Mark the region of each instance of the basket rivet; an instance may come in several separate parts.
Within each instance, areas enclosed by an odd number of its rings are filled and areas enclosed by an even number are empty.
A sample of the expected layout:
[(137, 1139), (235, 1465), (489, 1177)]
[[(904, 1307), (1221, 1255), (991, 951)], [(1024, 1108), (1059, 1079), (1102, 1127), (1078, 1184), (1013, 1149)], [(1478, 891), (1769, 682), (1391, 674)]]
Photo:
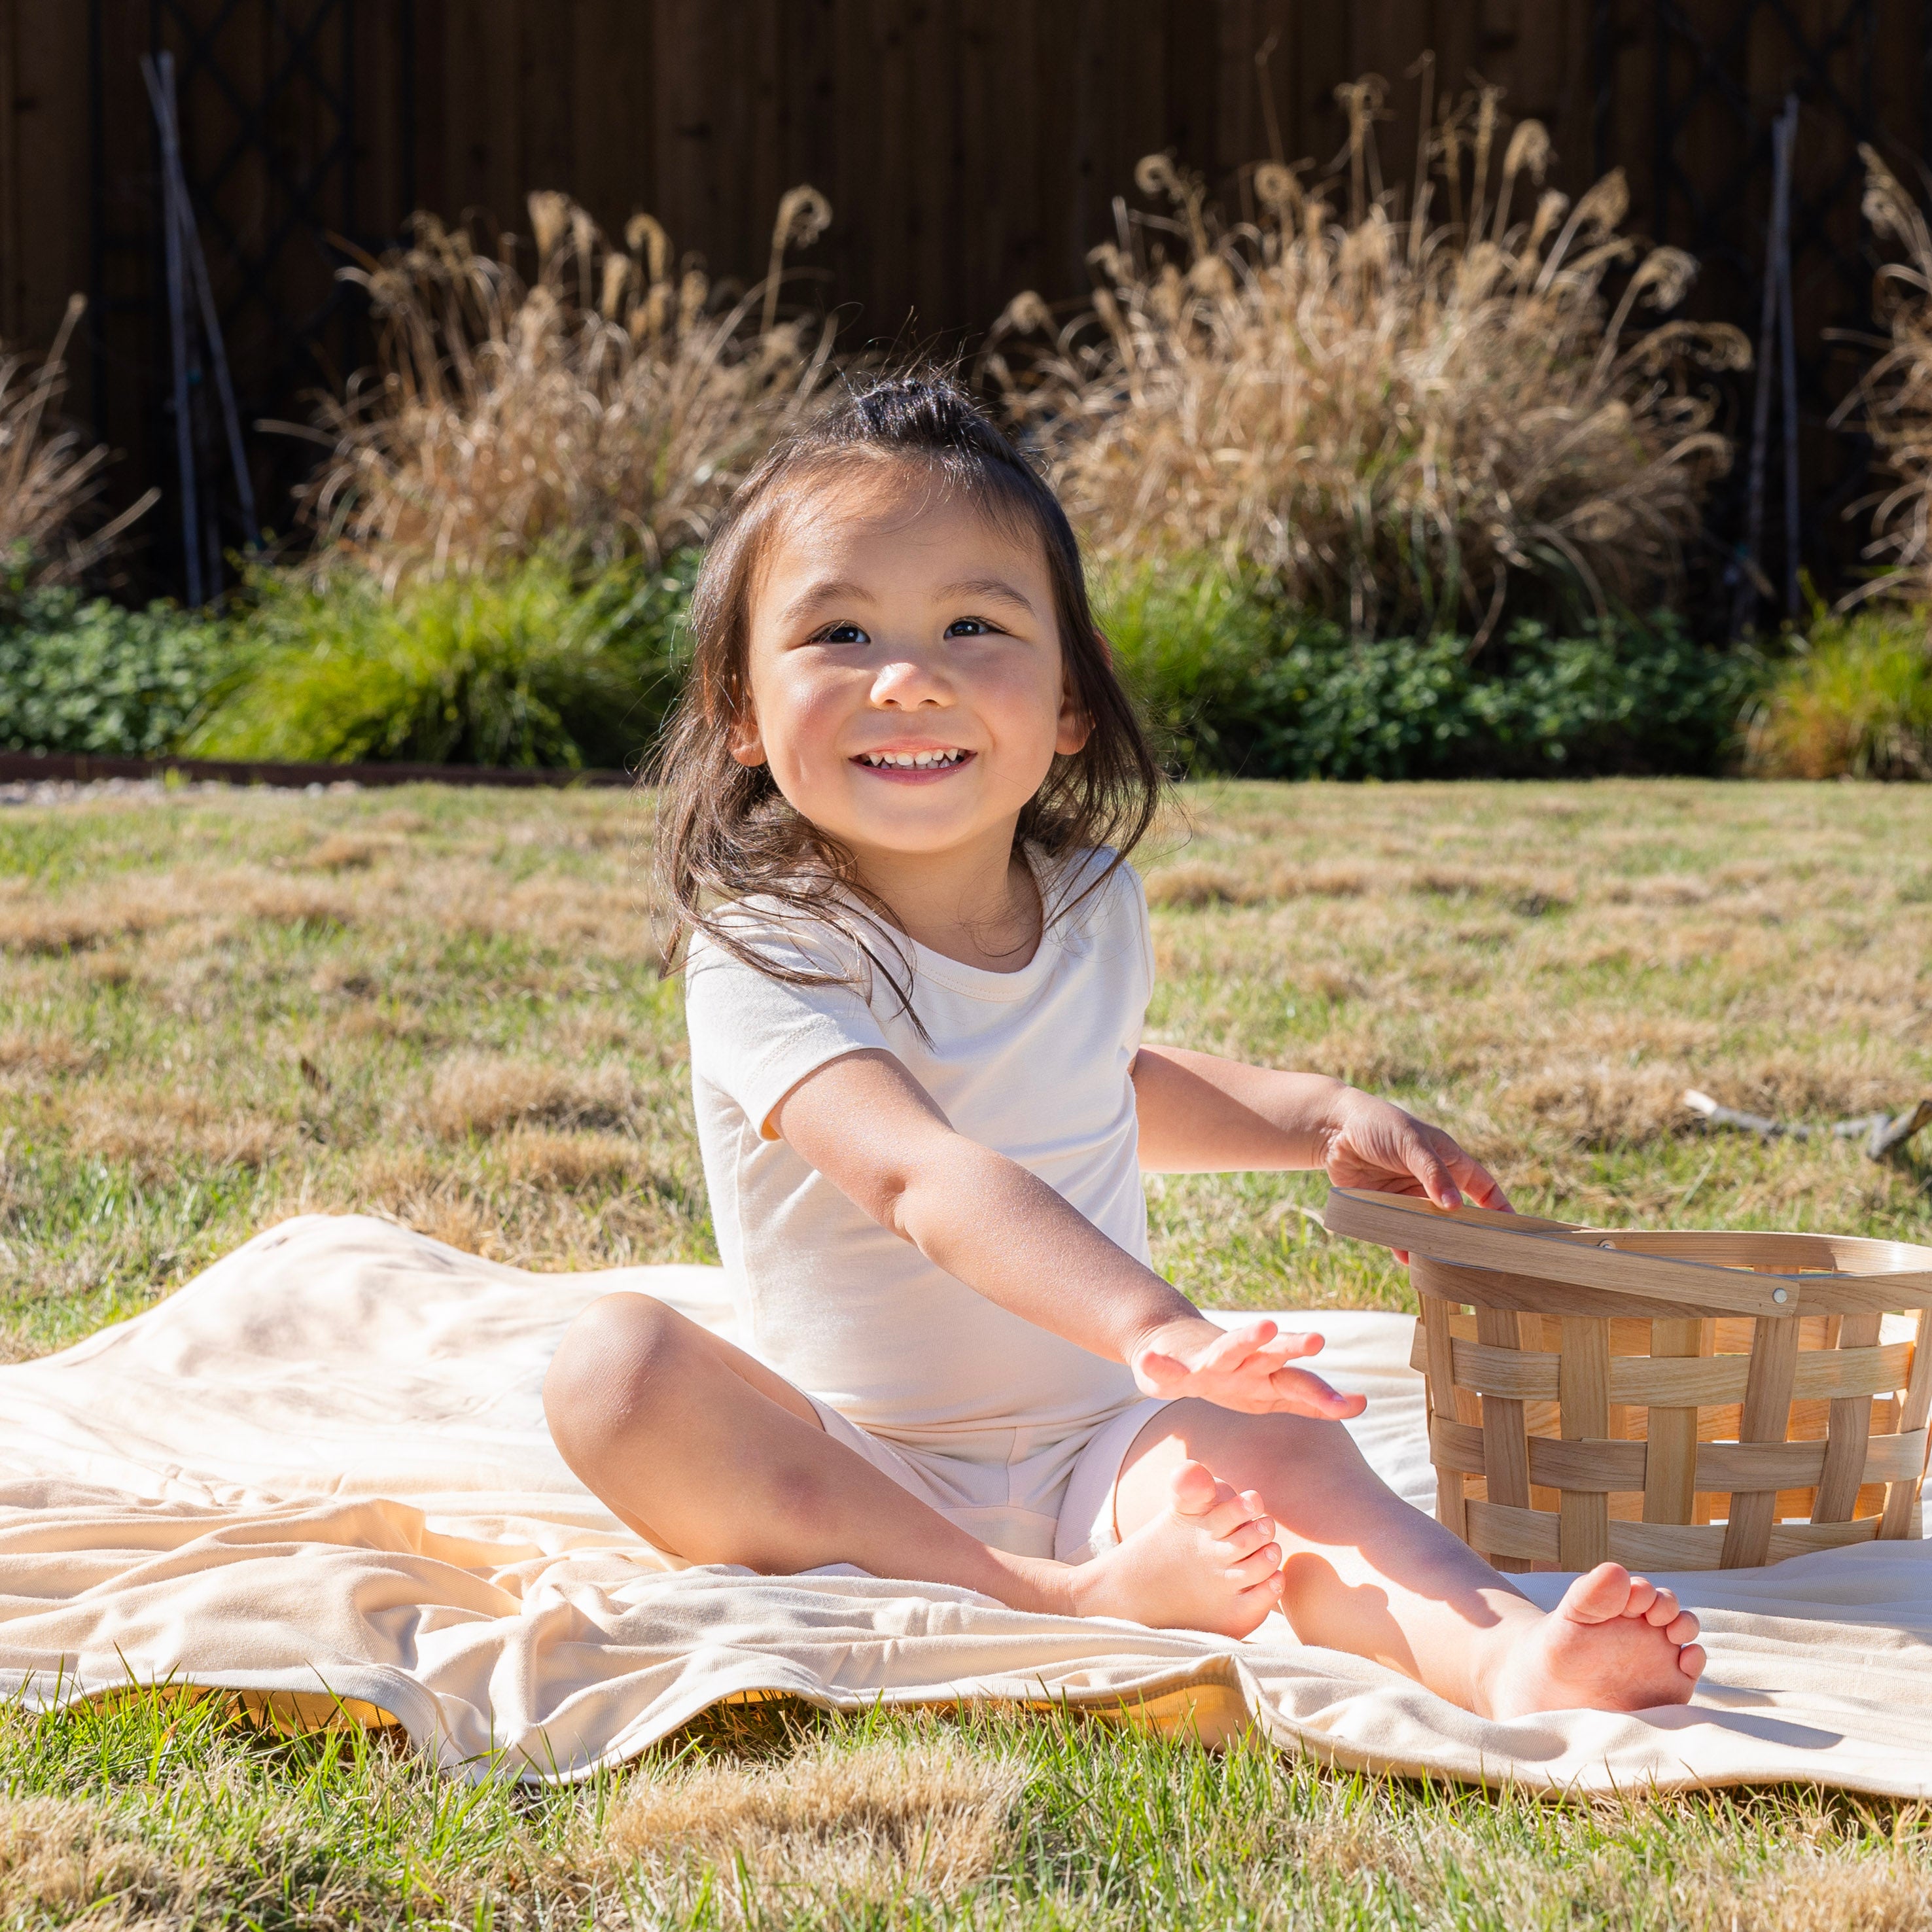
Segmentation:
[(1774, 1304), (1783, 1304), (1789, 1300), (1788, 1292), (1786, 1288), (1780, 1287), (1773, 1290), (1772, 1298)]
[(1598, 1244), (1600, 1248), (1606, 1250), (1613, 1250), (1615, 1246), (1614, 1240), (1605, 1238)]

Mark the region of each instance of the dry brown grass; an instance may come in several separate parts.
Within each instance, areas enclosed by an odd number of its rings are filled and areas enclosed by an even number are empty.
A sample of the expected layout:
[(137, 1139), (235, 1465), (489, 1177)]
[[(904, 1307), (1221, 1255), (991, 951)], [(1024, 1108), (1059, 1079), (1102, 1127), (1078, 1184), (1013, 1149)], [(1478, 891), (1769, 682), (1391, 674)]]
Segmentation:
[(0, 1918), (11, 1925), (76, 1922), (101, 1929), (148, 1922), (184, 1902), (194, 1889), (193, 1876), (137, 1838), (115, 1830), (98, 1809), (77, 1801), (35, 1797), (0, 1800)]
[(583, 1126), (619, 1124), (628, 1118), (633, 1103), (632, 1089), (622, 1069), (613, 1066), (585, 1070), (519, 1058), (468, 1052), (452, 1056), (436, 1070), (426, 1102), (424, 1118), (437, 1135), (454, 1141), (475, 1133), (490, 1134), (515, 1124), (528, 1122)]
[(104, 443), (89, 447), (78, 430), (62, 423), (58, 410), (67, 388), (67, 349), (86, 304), (83, 296), (72, 296), (52, 346), (36, 367), (20, 352), (0, 350), (0, 558), (23, 554), (36, 578), (53, 583), (76, 579), (111, 550), (130, 526), (159, 498), (159, 490), (151, 488), (120, 515), (84, 533), (86, 514), (102, 489), (111, 452)]
[(601, 1184), (646, 1178), (644, 1150), (637, 1142), (622, 1136), (607, 1133), (560, 1133), (521, 1126), (511, 1135), (507, 1144), (507, 1168), (512, 1180), (527, 1183), (538, 1188), (556, 1188), (573, 1191)]
[(1869, 369), (1840, 414), (1859, 413), (1896, 482), (1873, 506), (1872, 538), (1864, 554), (1881, 572), (1861, 595), (1883, 592), (1922, 603), (1932, 598), (1932, 230), (1915, 196), (1900, 184), (1871, 146), (1860, 146), (1867, 172), (1862, 211), (1878, 238), (1899, 245), (1906, 259), (1885, 265), (1878, 274), (1892, 347)]
[(199, 1166), (258, 1169), (267, 1165), (284, 1143), (286, 1131), (281, 1123), (223, 1106), (205, 1096), (144, 1084), (134, 1090), (88, 1091), (66, 1108), (76, 1152), (124, 1165), (141, 1180), (151, 1181)]
[(378, 369), (323, 406), (320, 428), (334, 447), (305, 497), (326, 543), (366, 561), (392, 584), (412, 573), (477, 571), (548, 547), (601, 562), (637, 552), (653, 560), (702, 538), (739, 480), (776, 437), (814, 409), (830, 352), (830, 326), (778, 320), (773, 304), (785, 250), (814, 240), (831, 216), (816, 190), (802, 187), (781, 202), (768, 284), (734, 303), (692, 266), (675, 272), (670, 238), (650, 215), (634, 215), (619, 248), (566, 196), (546, 191), (529, 198), (538, 277), (526, 284), (517, 272), (512, 236), (494, 260), (430, 215), (416, 216), (415, 245), (346, 274), (366, 286), (382, 331)]
[(586, 1852), (599, 1862), (626, 1862), (661, 1870), (694, 1865), (725, 1873), (737, 1859), (768, 1908), (772, 1893), (886, 1903), (911, 1895), (952, 1900), (992, 1874), (1011, 1844), (1010, 1818), (1024, 1780), (1024, 1767), (1011, 1760), (987, 1759), (939, 1736), (926, 1741), (895, 1740), (859, 1753), (828, 1742), (812, 1744), (778, 1765), (712, 1760), (667, 1778), (640, 1780), (632, 1786)]
[[(1627, 340), (1634, 304), (1667, 310), (1678, 301), (1696, 266), (1676, 249), (1642, 250), (1619, 232), (1628, 202), (1622, 173), (1609, 175), (1576, 202), (1546, 191), (1517, 219), (1518, 194), (1541, 181), (1550, 146), (1539, 123), (1520, 122), (1504, 146), (1494, 88), (1471, 98), (1424, 137), (1436, 176), (1419, 178), (1406, 214), (1400, 194), (1368, 194), (1382, 83), (1374, 76), (1341, 92), (1351, 114), (1351, 183), (1346, 213), (1278, 160), (1250, 170), (1256, 218), (1230, 226), (1205, 203), (1201, 184), (1157, 154), (1140, 163), (1136, 184), (1172, 212), (1123, 222), (1118, 243), (1097, 249), (1094, 311), (1061, 328), (1032, 293), (1011, 304), (994, 339), (1036, 338), (1016, 368), (1000, 352), (988, 364), (1017, 416), (1046, 445), (1069, 507), (1104, 556), (1211, 552), (1266, 574), (1298, 609), (1325, 612), (1365, 634), (1426, 624), (1490, 632), (1515, 572), (1560, 580), (1594, 601), (1644, 598), (1672, 581), (1709, 478), (1726, 466), (1729, 448), (1688, 377), (1696, 366), (1742, 367), (1749, 350), (1736, 329), (1673, 321)], [(1605, 278), (1628, 266), (1630, 274), (1612, 309)]]

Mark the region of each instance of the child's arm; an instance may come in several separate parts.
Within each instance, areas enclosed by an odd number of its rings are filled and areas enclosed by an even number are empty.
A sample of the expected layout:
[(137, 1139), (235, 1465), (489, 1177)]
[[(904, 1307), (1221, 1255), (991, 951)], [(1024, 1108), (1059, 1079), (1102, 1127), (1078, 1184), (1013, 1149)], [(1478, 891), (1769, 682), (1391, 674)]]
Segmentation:
[(1173, 1172), (1325, 1168), (1335, 1184), (1424, 1196), (1442, 1208), (1459, 1206), (1464, 1192), (1486, 1208), (1507, 1208), (1509, 1204), (1496, 1180), (1448, 1136), (1395, 1106), (1327, 1076), (1263, 1069), (1180, 1048), (1145, 1046), (1134, 1064), (1141, 1165), (1145, 1171)]
[(1050, 1186), (1016, 1162), (956, 1132), (902, 1063), (886, 1052), (859, 1052), (829, 1063), (799, 1083), (774, 1109), (770, 1124), (790, 1146), (880, 1223), (913, 1244), (933, 1263), (1003, 1307), (1098, 1354), (1128, 1363), (1148, 1394), (1196, 1396), (1248, 1412), (1284, 1412), (1334, 1418), (1360, 1413), (1363, 1398), (1340, 1396), (1316, 1376), (1287, 1364), (1320, 1348), (1319, 1336), (1281, 1335), (1264, 1319), (1229, 1332), (1209, 1322), (1176, 1289), (1110, 1240)]

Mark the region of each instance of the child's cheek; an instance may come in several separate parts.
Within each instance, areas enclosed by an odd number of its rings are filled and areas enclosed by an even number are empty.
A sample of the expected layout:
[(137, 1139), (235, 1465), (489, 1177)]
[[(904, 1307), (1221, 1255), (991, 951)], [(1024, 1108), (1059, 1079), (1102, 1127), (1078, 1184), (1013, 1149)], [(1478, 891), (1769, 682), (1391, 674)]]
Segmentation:
[(806, 683), (788, 693), (779, 746), (772, 747), (774, 776), (789, 778), (802, 790), (819, 790), (838, 784), (846, 776), (841, 733), (850, 706), (842, 693), (834, 688)]

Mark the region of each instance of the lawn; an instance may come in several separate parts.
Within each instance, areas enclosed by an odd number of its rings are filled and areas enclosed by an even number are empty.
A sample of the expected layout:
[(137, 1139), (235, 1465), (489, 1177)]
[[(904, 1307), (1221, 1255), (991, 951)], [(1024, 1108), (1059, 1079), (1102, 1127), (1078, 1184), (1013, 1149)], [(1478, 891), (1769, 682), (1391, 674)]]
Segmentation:
[[(469, 1791), (436, 1780), (382, 1736), (280, 1739), (252, 1731), (222, 1706), (134, 1702), (44, 1720), (0, 1711), (0, 1924), (206, 1921), (280, 1927), (427, 1923), (1842, 1926), (1932, 1925), (1932, 1820), (1916, 1808), (1786, 1793), (1566, 1808), (1337, 1775), (1249, 1750), (1222, 1755), (1043, 1719), (832, 1720), (784, 1706), (701, 1722), (628, 1775), (566, 1792)], [(235, 793), (112, 794), (0, 813), (0, 1360), (44, 1353), (142, 1307), (259, 1228), (294, 1211), (360, 1208), (523, 1266), (556, 1269), (713, 1257), (689, 1116), (679, 996), (656, 964), (659, 925), (638, 861), (649, 804), (619, 793)], [(1192, 788), (1145, 859), (1163, 980), (1149, 1024), (1154, 1037), (1346, 1075), (1443, 1121), (1496, 1169), (1522, 1205), (1610, 1223), (1810, 1227), (1932, 1240), (1927, 1151), (1880, 1168), (1848, 1142), (1706, 1136), (1680, 1097), (1693, 1084), (1734, 1106), (1819, 1123), (1932, 1093), (1932, 790), (1678, 783)], [(1385, 1256), (1325, 1236), (1316, 1181), (1264, 1177), (1156, 1181), (1150, 1192), (1161, 1265), (1211, 1306), (1405, 1306), (1406, 1287)]]

